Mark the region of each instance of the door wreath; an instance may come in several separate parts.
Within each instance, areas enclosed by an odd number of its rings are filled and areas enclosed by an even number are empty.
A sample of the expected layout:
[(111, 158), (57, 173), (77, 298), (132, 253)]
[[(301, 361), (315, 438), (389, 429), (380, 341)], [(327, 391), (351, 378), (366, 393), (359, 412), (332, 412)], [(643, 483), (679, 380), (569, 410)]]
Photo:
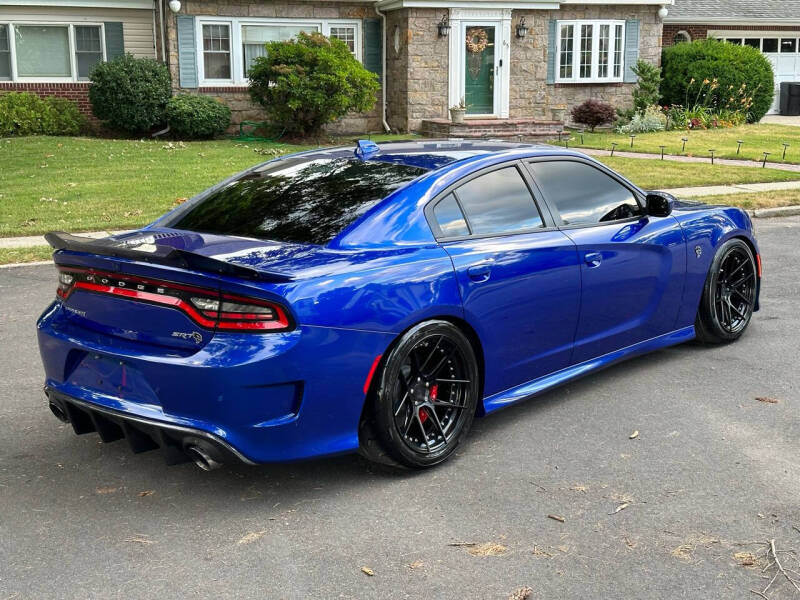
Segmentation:
[(475, 80), (479, 77), (483, 64), (483, 53), (486, 49), (489, 42), (489, 38), (485, 29), (478, 27), (467, 29), (465, 38), (467, 53), (467, 64), (470, 77)]

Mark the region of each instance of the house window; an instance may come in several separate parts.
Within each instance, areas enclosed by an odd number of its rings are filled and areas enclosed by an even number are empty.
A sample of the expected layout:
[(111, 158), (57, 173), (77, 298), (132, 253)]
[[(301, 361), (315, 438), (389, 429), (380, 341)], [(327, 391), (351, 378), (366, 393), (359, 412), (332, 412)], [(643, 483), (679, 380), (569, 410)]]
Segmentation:
[(330, 35), (329, 37), (338, 39), (344, 42), (348, 47), (351, 53), (354, 55), (356, 54), (356, 28), (353, 26), (332, 26), (330, 29)]
[(75, 52), (77, 73), (78, 79), (88, 79), (89, 73), (94, 66), (103, 60), (103, 46), (101, 38), (101, 30), (99, 26), (75, 26)]
[(677, 32), (673, 38), (673, 44), (688, 43), (692, 41), (691, 36), (686, 30), (682, 30)]
[(286, 41), (296, 38), (300, 32), (309, 33), (318, 32), (328, 37), (336, 37), (346, 44), (356, 59), (361, 60), (361, 22), (354, 20), (299, 19), (286, 19), (237, 17), (196, 17), (197, 54), (203, 58), (199, 61), (200, 85), (244, 85), (248, 84), (247, 75), (257, 57), (266, 56), (265, 43), (276, 41)]
[(22, 77), (49, 78), (68, 78), (72, 76), (70, 57), (69, 26), (29, 26), (15, 26), (15, 41), (17, 76)]
[[(582, 82), (604, 82), (621, 81), (623, 76), (624, 23), (613, 21), (585, 21), (560, 21), (558, 31), (558, 81), (575, 83)], [(577, 52), (573, 51), (577, 45)]]
[(8, 25), (4, 24), (0, 24), (0, 80), (7, 80), (11, 78), (11, 66), (10, 43), (8, 31)]
[(231, 58), (230, 27), (226, 24), (203, 25), (203, 53), (204, 71), (206, 79), (215, 79), (226, 80), (231, 78)]
[(762, 52), (767, 53), (778, 53), (778, 38), (764, 38), (763, 41)]
[(795, 53), (797, 50), (797, 40), (792, 38), (790, 39), (781, 39), (780, 46), (780, 53)]

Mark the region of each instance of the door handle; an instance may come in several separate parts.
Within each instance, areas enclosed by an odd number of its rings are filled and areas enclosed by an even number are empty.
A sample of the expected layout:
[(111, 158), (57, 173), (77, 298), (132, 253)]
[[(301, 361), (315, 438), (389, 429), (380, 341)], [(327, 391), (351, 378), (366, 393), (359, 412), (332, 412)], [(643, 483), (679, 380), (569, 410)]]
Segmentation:
[(469, 267), (467, 270), (468, 275), (471, 280), (477, 282), (482, 282), (486, 281), (490, 278), (491, 270), (491, 265), (487, 264), (479, 264)]
[(600, 266), (602, 259), (602, 254), (595, 252), (585, 253), (584, 259), (585, 263), (591, 268), (594, 268)]

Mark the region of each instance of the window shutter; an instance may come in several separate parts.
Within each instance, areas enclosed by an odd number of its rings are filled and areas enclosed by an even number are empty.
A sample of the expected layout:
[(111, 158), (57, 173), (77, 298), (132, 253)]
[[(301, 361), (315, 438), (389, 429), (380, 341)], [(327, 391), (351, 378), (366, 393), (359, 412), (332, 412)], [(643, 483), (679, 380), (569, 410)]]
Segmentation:
[(123, 22), (104, 22), (104, 29), (106, 53), (106, 57), (108, 61), (124, 55), (124, 47)]
[(182, 88), (198, 88), (198, 75), (196, 51), (194, 16), (188, 15), (179, 15), (176, 17), (177, 23), (178, 59), (179, 75), (179, 83)]
[(378, 75), (379, 78), (382, 82), (382, 32), (380, 19), (365, 19), (363, 23), (364, 27), (364, 59), (363, 64), (368, 70)]
[(626, 83), (635, 83), (639, 80), (633, 70), (639, 58), (639, 44), (640, 20), (628, 20), (626, 23), (625, 37), (624, 60), (625, 60), (623, 81)]
[(556, 47), (557, 35), (557, 20), (549, 20), (549, 32), (547, 56), (547, 75), (546, 80), (547, 84), (554, 84), (556, 75), (556, 67), (557, 51)]

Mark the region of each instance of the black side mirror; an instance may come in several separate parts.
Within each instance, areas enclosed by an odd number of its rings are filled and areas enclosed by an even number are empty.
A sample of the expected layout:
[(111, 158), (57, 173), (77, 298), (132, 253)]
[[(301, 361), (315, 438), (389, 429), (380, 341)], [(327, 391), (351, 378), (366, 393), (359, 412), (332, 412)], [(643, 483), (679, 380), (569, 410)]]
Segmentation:
[(648, 193), (646, 197), (646, 210), (648, 215), (656, 217), (665, 217), (670, 215), (673, 209), (676, 199), (672, 195), (662, 192), (657, 191)]

